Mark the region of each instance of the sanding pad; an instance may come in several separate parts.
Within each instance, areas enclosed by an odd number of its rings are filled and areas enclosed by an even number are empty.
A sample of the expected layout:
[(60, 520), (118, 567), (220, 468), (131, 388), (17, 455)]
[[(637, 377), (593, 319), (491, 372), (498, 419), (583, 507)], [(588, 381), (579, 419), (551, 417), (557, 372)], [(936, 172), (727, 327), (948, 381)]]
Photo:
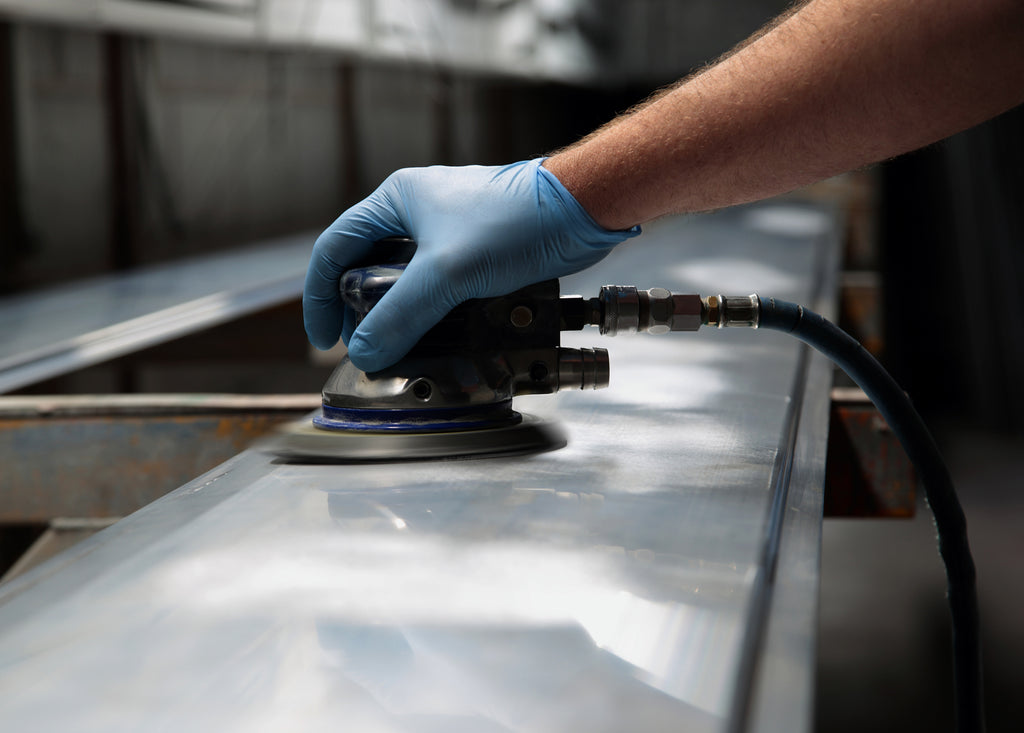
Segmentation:
[(553, 450), (566, 446), (567, 440), (564, 431), (556, 424), (526, 414), (514, 425), (466, 430), (414, 432), (378, 432), (363, 430), (327, 430), (317, 427), (308, 419), (286, 425), (258, 448), (287, 462), (300, 463), (351, 463), (426, 460), (519, 455)]

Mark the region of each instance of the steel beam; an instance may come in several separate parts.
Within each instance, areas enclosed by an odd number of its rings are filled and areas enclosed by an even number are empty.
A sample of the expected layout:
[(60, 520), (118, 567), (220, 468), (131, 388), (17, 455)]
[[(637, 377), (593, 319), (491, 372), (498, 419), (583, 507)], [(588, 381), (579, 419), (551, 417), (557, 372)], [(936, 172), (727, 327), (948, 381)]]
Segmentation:
[[(255, 728), (376, 730), (806, 731), (811, 728), (818, 570), (831, 366), (784, 334), (738, 329), (662, 336), (634, 335), (599, 341), (611, 351), (612, 385), (606, 390), (519, 398), (518, 409), (563, 422), (569, 434), (568, 448), (530, 457), (334, 466), (282, 464), (249, 450), (0, 589), (0, 727), (9, 728), (248, 730)], [(838, 221), (820, 208), (775, 203), (653, 224), (641, 238), (615, 251), (597, 267), (563, 282), (563, 292), (593, 293), (608, 282), (680, 291), (772, 294), (833, 316)], [(566, 346), (595, 346), (596, 332), (566, 337)]]
[(214, 326), (299, 298), (315, 233), (309, 233), (269, 241), (243, 249), (127, 271), (21, 295), (0, 298), (0, 380), (0, 394)]

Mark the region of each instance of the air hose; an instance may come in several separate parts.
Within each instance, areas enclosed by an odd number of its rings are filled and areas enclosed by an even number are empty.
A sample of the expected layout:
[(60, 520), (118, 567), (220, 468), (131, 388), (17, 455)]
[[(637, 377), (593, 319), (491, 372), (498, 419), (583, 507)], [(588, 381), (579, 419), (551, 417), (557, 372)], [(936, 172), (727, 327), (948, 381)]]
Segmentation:
[(599, 326), (602, 334), (634, 331), (658, 334), (673, 331), (696, 331), (702, 326), (764, 328), (790, 334), (822, 353), (848, 374), (869, 397), (895, 433), (918, 472), (935, 521), (940, 554), (946, 569), (948, 598), (952, 622), (956, 728), (959, 733), (981, 733), (985, 728), (982, 689), (981, 651), (975, 569), (968, 543), (966, 521), (948, 470), (935, 441), (907, 396), (883, 367), (858, 341), (818, 314), (796, 304), (755, 295), (737, 296), (678, 294), (659, 288), (640, 290), (631, 286), (603, 286), (598, 297), (580, 304), (586, 314), (586, 322)]
[[(848, 374), (868, 396), (891, 427), (920, 475), (937, 530), (939, 550), (946, 569), (948, 600), (952, 619), (956, 728), (961, 733), (979, 733), (985, 728), (982, 686), (981, 651), (975, 569), (968, 542), (966, 520), (957, 496), (950, 473), (930, 432), (906, 395), (879, 362), (855, 339), (820, 315), (796, 304), (770, 298), (758, 299), (758, 312), (755, 327), (788, 333), (822, 353)], [(725, 325), (729, 325), (728, 298), (720, 298)], [(736, 299), (746, 315), (747, 298)]]

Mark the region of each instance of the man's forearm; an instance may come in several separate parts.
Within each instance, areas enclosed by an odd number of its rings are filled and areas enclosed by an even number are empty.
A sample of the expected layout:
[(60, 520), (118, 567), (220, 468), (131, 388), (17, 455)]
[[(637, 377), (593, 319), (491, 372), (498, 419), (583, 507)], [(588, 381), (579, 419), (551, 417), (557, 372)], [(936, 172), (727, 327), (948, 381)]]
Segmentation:
[(545, 164), (603, 227), (620, 230), (668, 213), (707, 210), (764, 198), (923, 146), (982, 121), (1024, 101), (1024, 3), (1013, 0), (814, 0), (717, 64), (549, 159)]

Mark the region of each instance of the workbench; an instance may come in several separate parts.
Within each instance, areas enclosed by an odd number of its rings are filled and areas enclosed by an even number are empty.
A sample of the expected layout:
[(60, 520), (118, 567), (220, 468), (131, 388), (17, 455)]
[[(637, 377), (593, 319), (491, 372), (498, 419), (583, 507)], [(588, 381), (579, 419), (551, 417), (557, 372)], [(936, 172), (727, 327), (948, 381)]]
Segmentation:
[[(141, 730), (566, 731), (805, 731), (811, 728), (818, 577), (831, 365), (797, 341), (773, 332), (703, 329), (697, 333), (601, 337), (593, 330), (563, 336), (564, 345), (610, 349), (611, 385), (606, 390), (517, 398), (517, 409), (563, 423), (570, 438), (566, 449), (525, 457), (338, 466), (286, 464), (250, 449), (0, 589), (0, 728), (11, 730), (137, 731)], [(777, 201), (700, 216), (661, 220), (588, 271), (563, 280), (562, 291), (590, 296), (609, 283), (684, 292), (775, 295), (832, 316), (841, 220), (826, 207), (790, 201)]]

